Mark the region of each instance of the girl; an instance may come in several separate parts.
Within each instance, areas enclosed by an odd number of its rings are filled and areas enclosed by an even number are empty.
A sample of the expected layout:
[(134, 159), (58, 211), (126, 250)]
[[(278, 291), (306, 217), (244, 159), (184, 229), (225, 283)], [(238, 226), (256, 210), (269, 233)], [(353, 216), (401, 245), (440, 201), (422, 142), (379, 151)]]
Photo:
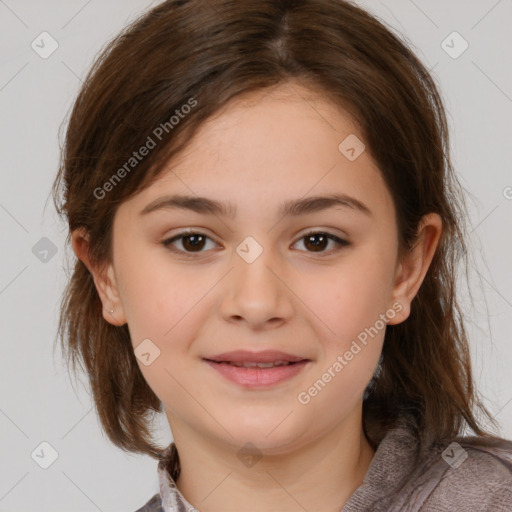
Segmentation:
[[(480, 413), (493, 422), (474, 389), (468, 344), (455, 290), (456, 270), (466, 254), (464, 200), (450, 162), (445, 112), (436, 86), (422, 64), (397, 37), (367, 12), (343, 0), (166, 0), (133, 23), (105, 48), (90, 71), (72, 110), (54, 193), (56, 207), (68, 222), (70, 239), (77, 260), (63, 300), (59, 333), (74, 368), (79, 360), (87, 371), (100, 420), (110, 440), (122, 449), (158, 458), (159, 492), (137, 512), (159, 511), (244, 512), (282, 512), (512, 510), (512, 443), (487, 432), (478, 419)], [(175, 440), (167, 447), (158, 447), (151, 437), (151, 419), (164, 411)]]

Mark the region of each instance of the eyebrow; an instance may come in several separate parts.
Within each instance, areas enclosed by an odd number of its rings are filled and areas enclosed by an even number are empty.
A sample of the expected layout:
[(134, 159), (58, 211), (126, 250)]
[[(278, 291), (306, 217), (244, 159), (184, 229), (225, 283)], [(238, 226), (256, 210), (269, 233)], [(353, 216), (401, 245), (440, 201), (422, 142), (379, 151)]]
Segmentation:
[[(372, 211), (361, 201), (345, 194), (335, 194), (324, 196), (315, 196), (294, 200), (289, 200), (283, 203), (278, 213), (279, 217), (304, 215), (339, 207), (356, 211), (364, 214), (370, 217), (374, 217)], [(236, 214), (236, 207), (231, 203), (224, 203), (204, 197), (197, 196), (175, 195), (158, 198), (147, 205), (140, 213), (140, 215), (145, 215), (158, 210), (173, 209), (180, 209), (192, 211), (201, 214), (208, 214), (234, 218)]]

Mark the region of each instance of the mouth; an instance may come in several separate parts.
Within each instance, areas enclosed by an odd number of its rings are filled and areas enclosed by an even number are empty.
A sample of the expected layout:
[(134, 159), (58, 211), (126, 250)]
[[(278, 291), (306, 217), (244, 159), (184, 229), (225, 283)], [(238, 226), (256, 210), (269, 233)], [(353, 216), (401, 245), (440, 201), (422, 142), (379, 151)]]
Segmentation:
[(312, 360), (276, 351), (266, 351), (257, 353), (245, 351), (238, 351), (218, 355), (211, 358), (202, 358), (207, 364), (228, 380), (246, 388), (261, 388), (275, 385), (298, 375)]
[(240, 363), (244, 364), (249, 364), (253, 363), (258, 364), (271, 363), (275, 365), (281, 365), (299, 362), (307, 359), (298, 355), (297, 355), (275, 350), (262, 350), (258, 351), (242, 350), (237, 350), (235, 351), (225, 352), (205, 359), (215, 362), (224, 363), (231, 363), (235, 364)]
[(279, 367), (282, 366), (288, 366), (297, 364), (303, 362), (310, 361), (307, 359), (292, 362), (288, 361), (259, 362), (249, 361), (245, 362), (225, 361), (220, 361), (205, 359), (207, 361), (218, 364), (225, 364), (237, 367), (246, 368), (266, 368), (266, 369)]

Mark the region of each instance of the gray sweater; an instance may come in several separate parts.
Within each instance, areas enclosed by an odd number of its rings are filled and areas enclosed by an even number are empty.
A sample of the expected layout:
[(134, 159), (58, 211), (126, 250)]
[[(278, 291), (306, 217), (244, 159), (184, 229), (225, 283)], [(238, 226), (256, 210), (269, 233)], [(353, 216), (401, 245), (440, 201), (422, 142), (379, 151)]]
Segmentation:
[[(415, 465), (418, 455), (418, 441), (407, 422), (400, 419), (394, 428), (390, 429), (379, 444), (361, 485), (353, 493), (339, 512), (512, 512), (512, 440), (491, 441), (476, 437), (456, 437), (452, 442), (433, 446), (419, 458), (420, 463)], [(175, 480), (166, 468), (170, 468), (174, 476), (179, 469), (179, 460), (175, 444), (171, 443), (165, 453), (165, 458), (158, 462), (158, 474), (160, 493), (154, 495), (138, 512), (200, 512), (187, 501), (176, 487)]]

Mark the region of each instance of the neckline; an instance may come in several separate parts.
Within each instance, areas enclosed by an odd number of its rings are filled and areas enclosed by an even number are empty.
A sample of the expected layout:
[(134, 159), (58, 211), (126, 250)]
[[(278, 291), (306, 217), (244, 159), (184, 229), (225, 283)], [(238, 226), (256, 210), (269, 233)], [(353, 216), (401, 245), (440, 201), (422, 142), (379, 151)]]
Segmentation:
[[(418, 455), (418, 441), (412, 430), (411, 419), (406, 415), (398, 417), (394, 426), (390, 427), (377, 446), (373, 457), (360, 485), (356, 488), (340, 511), (341, 512), (357, 512), (369, 504), (386, 496), (393, 497), (404, 483), (414, 470)], [(163, 506), (165, 511), (197, 510), (185, 498), (176, 485), (181, 469), (178, 452), (175, 443), (171, 442), (165, 450), (158, 464), (159, 483)]]

